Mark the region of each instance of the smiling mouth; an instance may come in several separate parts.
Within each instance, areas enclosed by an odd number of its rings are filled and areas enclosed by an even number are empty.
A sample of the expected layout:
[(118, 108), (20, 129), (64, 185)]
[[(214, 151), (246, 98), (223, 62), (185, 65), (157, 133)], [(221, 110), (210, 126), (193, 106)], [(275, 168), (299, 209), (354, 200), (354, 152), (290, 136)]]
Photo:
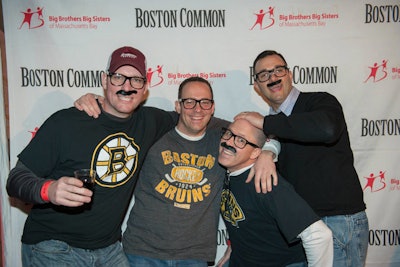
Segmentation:
[(204, 116), (192, 116), (191, 119), (195, 121), (202, 121), (204, 118)]

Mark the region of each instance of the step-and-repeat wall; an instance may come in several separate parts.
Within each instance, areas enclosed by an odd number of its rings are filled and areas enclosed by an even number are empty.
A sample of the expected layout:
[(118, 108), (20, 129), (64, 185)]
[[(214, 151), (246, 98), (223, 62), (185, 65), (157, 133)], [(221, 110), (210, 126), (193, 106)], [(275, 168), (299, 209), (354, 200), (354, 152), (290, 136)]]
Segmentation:
[[(216, 116), (231, 120), (236, 113), (246, 110), (254, 110), (265, 114), (269, 107), (253, 90), (251, 65), (256, 55), (264, 49), (275, 49), (285, 56), (293, 74), (295, 86), (304, 91), (326, 91), (336, 96), (343, 104), (355, 157), (355, 164), (364, 193), (370, 225), (369, 245), (367, 266), (400, 266), (400, 211), (400, 170), (399, 166), (400, 138), (400, 0), (348, 1), (344, 0), (274, 1), (247, 0), (189, 1), (170, 0), (160, 1), (137, 0), (133, 1), (75, 0), (65, 1), (43, 0), (3, 0), (10, 115), (11, 167), (15, 164), (17, 155), (26, 145), (46, 118), (55, 111), (72, 105), (74, 100), (88, 92), (102, 94), (99, 76), (105, 69), (109, 55), (116, 48), (126, 45), (137, 47), (147, 55), (150, 94), (146, 104), (172, 111), (180, 82), (189, 76), (199, 76), (210, 80), (215, 92)], [(26, 207), (8, 199), (5, 189), (6, 177), (1, 177), (1, 188), (6, 266), (20, 266), (20, 238), (26, 215), (23, 211)], [(218, 233), (218, 259), (225, 249), (226, 228), (221, 224)]]

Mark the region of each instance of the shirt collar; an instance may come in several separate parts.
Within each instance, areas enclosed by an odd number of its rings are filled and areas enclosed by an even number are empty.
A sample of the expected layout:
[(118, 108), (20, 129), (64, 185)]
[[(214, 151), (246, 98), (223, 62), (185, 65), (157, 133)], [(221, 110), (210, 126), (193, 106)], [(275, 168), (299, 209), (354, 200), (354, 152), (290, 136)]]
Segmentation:
[(190, 136), (180, 131), (179, 131), (177, 127), (175, 127), (175, 130), (178, 134), (179, 135), (183, 138), (190, 141), (198, 141), (202, 139), (205, 135), (207, 133), (205, 133), (200, 136)]
[(238, 176), (246, 171), (251, 168), (254, 164), (252, 164), (250, 165), (245, 167), (241, 169), (237, 170), (233, 172), (230, 172), (228, 171), (229, 176)]
[(287, 116), (291, 115), (292, 111), (300, 93), (300, 91), (296, 88), (293, 86), (289, 94), (285, 100), (280, 106), (278, 110), (276, 112), (271, 106), (270, 109), (270, 115), (274, 115), (279, 113), (281, 112), (285, 114)]

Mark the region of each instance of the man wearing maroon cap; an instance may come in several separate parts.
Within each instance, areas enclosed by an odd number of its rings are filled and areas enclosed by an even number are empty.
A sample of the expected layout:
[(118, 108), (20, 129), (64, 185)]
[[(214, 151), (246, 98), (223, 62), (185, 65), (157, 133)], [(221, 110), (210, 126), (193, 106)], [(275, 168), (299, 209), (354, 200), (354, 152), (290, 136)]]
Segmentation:
[[(17, 164), (10, 172), (7, 183), (7, 190), (9, 195), (34, 205), (26, 221), (22, 238), (22, 266), (129, 266), (120, 243), (122, 222), (129, 204), (136, 180), (145, 155), (152, 144), (176, 124), (176, 119), (166, 112), (156, 108), (141, 106), (147, 92), (146, 73), (146, 61), (143, 53), (132, 47), (121, 47), (113, 52), (109, 61), (107, 72), (102, 74), (101, 80), (105, 98), (99, 118), (95, 119), (74, 108), (60, 110), (49, 117), (40, 128), (36, 135), (19, 155)], [(96, 171), (95, 185), (92, 190), (85, 188), (82, 182), (74, 177), (74, 170), (89, 168)]]
[[(122, 222), (129, 204), (135, 184), (146, 154), (152, 144), (176, 125), (177, 118), (173, 118), (169, 113), (153, 107), (145, 107), (141, 105), (147, 93), (146, 70), (146, 62), (144, 54), (133, 47), (121, 47), (113, 52), (108, 63), (107, 72), (102, 74), (102, 85), (105, 97), (104, 102), (100, 105), (101, 113), (95, 119), (74, 108), (59, 111), (52, 115), (40, 128), (35, 137), (20, 154), (16, 167), (11, 170), (7, 183), (7, 190), (10, 196), (19, 198), (34, 205), (27, 219), (22, 238), (22, 250), (23, 266), (129, 266), (120, 244)], [(93, 191), (83, 187), (83, 183), (73, 177), (74, 170), (88, 168), (97, 171)], [(214, 123), (214, 128), (221, 124)]]

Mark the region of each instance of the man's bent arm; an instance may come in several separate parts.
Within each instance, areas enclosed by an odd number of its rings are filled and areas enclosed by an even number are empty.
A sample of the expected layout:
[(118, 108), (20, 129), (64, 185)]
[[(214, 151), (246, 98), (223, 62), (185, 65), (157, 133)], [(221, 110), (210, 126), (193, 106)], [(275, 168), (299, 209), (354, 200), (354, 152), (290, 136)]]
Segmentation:
[(329, 267), (333, 265), (333, 239), (331, 230), (320, 220), (319, 220), (312, 224), (300, 233), (298, 237), (302, 238), (303, 247), (304, 247), (309, 267)]
[(37, 176), (21, 162), (19, 160), (15, 167), (10, 171), (7, 182), (6, 188), (9, 196), (17, 198), (28, 203), (39, 204), (47, 203), (41, 198), (41, 189), (43, 185), (47, 180), (43, 178)]

